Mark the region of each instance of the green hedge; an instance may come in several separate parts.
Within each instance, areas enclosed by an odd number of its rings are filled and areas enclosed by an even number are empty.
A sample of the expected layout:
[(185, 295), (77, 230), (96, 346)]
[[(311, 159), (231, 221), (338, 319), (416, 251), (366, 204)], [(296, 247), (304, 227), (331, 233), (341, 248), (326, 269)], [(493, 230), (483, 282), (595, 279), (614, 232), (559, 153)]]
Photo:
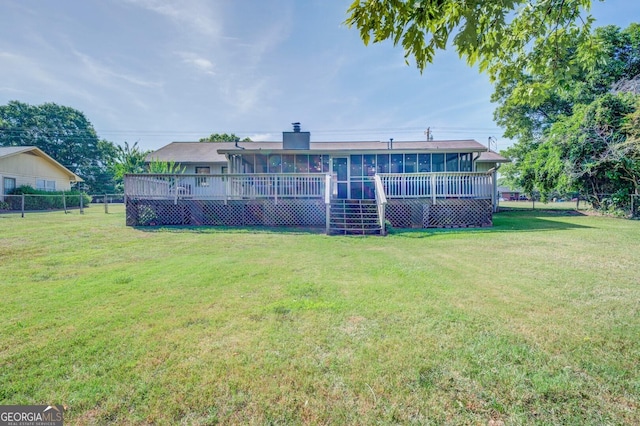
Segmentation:
[(9, 204), (11, 210), (21, 210), (21, 197), (14, 196), (25, 194), (25, 201), (24, 210), (43, 210), (64, 209), (63, 197), (63, 193), (67, 208), (80, 207), (80, 197), (83, 197), (83, 206), (88, 206), (92, 199), (89, 196), (76, 190), (72, 190), (67, 192), (57, 191), (52, 192), (35, 189), (29, 186), (21, 186), (12, 191), (9, 195), (15, 195), (12, 197), (6, 197), (5, 202)]

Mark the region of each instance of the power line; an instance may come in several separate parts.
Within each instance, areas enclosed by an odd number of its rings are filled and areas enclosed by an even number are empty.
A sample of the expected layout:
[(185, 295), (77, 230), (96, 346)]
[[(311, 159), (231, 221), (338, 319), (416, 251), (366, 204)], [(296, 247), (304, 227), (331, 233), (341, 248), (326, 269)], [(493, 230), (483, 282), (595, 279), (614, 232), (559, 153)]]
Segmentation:
[[(212, 133), (212, 130), (197, 131), (193, 130), (180, 130), (122, 129), (103, 129), (99, 132), (94, 129), (90, 130), (79, 129), (70, 133), (55, 127), (23, 126), (0, 128), (0, 137), (21, 137), (30, 138), (45, 137), (57, 139), (79, 141), (94, 141), (104, 139), (127, 136), (136, 139), (142, 139), (151, 137), (166, 138), (168, 142), (183, 138), (197, 140)], [(415, 134), (417, 138), (422, 139), (425, 127), (380, 127), (377, 128), (319, 129), (311, 130), (314, 135), (336, 136), (340, 135), (349, 136), (366, 135), (370, 138), (374, 135), (381, 140), (386, 140), (390, 134), (395, 135), (402, 135)], [(437, 138), (444, 133), (451, 135), (487, 135), (494, 136), (503, 132), (499, 127), (429, 126), (431, 135)], [(280, 134), (282, 129), (277, 130), (255, 129), (253, 130), (226, 130), (225, 133), (233, 133), (242, 136), (249, 136), (263, 134)]]

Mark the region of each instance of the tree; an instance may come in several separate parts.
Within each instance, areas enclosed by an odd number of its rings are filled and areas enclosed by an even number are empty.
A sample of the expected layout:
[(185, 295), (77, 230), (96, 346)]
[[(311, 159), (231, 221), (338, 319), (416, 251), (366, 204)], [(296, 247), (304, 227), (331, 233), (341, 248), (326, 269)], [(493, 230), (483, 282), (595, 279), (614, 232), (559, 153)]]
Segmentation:
[(144, 173), (146, 168), (145, 165), (145, 159), (149, 151), (143, 151), (138, 148), (138, 144), (136, 141), (133, 145), (129, 145), (125, 140), (124, 146), (116, 146), (112, 161), (110, 165), (116, 184), (117, 189), (120, 193), (123, 189), (123, 179), (125, 174), (132, 173)]
[(148, 172), (155, 174), (183, 174), (186, 170), (186, 166), (183, 166), (173, 161), (163, 161), (152, 159), (148, 166)]
[(92, 125), (81, 112), (72, 108), (51, 103), (34, 106), (17, 101), (11, 101), (6, 105), (0, 106), (0, 146), (22, 146), (27, 145), (39, 147), (49, 155), (70, 170), (83, 178), (86, 186), (86, 190), (91, 191), (99, 185), (104, 176), (109, 161), (108, 157), (110, 150), (106, 141), (101, 143)]
[[(634, 23), (624, 30), (611, 26), (597, 29), (593, 35), (593, 42), (604, 48), (603, 65), (595, 70), (585, 67), (576, 70), (575, 79), (567, 80), (562, 86), (550, 87), (539, 92), (536, 98), (519, 96), (534, 85), (544, 83), (545, 75), (520, 73), (519, 78), (500, 79), (492, 99), (500, 103), (495, 113), (496, 121), (506, 128), (506, 135), (518, 139), (514, 146), (502, 152), (515, 162), (501, 170), (509, 181), (529, 190), (539, 190), (544, 196), (555, 190), (566, 191), (577, 190), (592, 201), (595, 206), (624, 205), (630, 193), (637, 193), (640, 176), (638, 143), (634, 142), (640, 117), (640, 102), (636, 85), (640, 71), (640, 25)], [(567, 47), (566, 55), (580, 56), (580, 45)]]
[[(546, 74), (521, 71), (517, 74), (501, 76), (495, 83), (495, 90), (491, 100), (499, 104), (494, 115), (497, 124), (505, 128), (505, 136), (519, 139), (537, 137), (553, 123), (561, 117), (571, 115), (575, 105), (592, 103), (597, 97), (612, 91), (634, 91), (638, 85), (637, 78), (640, 73), (640, 24), (633, 24), (623, 30), (615, 26), (600, 27), (593, 32), (591, 44), (599, 46), (602, 59), (601, 67), (593, 68), (584, 66), (575, 68), (573, 78), (565, 80), (562, 84), (550, 83)], [(563, 51), (559, 51), (567, 60), (583, 55), (581, 44), (576, 42), (567, 45)], [(528, 96), (535, 91), (537, 96)]]
[[(591, 6), (591, 0), (502, 0), (498, 1), (476, 0), (400, 0), (396, 1), (380, 0), (355, 0), (347, 11), (346, 25), (359, 29), (361, 38), (365, 45), (390, 40), (404, 49), (406, 63), (412, 57), (421, 72), (434, 60), (437, 51), (445, 50), (451, 43), (458, 53), (470, 65), (478, 64), (481, 71), (488, 73), (492, 81), (522, 72), (547, 75), (551, 82), (561, 81), (574, 72), (576, 64), (595, 65), (600, 51), (589, 37), (593, 18), (585, 14)], [(565, 45), (580, 45), (581, 55), (569, 58), (563, 56)]]
[(214, 133), (209, 136), (205, 138), (201, 138), (198, 142), (253, 142), (248, 136), (241, 140), (239, 136), (238, 136), (233, 133), (229, 134), (225, 133), (222, 134)]

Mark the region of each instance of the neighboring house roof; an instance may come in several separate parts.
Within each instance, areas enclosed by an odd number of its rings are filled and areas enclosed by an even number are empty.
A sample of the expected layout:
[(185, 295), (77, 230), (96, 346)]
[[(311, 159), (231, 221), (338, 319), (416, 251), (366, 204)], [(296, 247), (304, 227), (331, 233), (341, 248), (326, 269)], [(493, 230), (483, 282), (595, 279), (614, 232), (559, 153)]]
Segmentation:
[(200, 142), (173, 142), (147, 155), (145, 159), (147, 162), (156, 161), (172, 161), (178, 163), (226, 163), (226, 156), (217, 152), (218, 149), (231, 149), (235, 146), (233, 142), (214, 142), (210, 143)]
[(502, 163), (506, 163), (510, 162), (510, 160), (493, 151), (485, 151), (480, 154), (480, 155), (476, 162)]
[[(266, 152), (276, 150), (283, 153), (282, 142), (240, 142), (236, 143), (232, 142), (173, 142), (147, 155), (146, 161), (173, 161), (177, 163), (226, 163), (226, 154), (242, 150), (246, 152)], [(480, 159), (485, 162), (507, 162), (510, 161), (492, 151), (488, 153), (485, 146), (474, 140), (447, 140), (445, 141), (394, 141), (392, 151), (457, 152), (463, 151), (472, 152), (481, 152)], [(305, 153), (321, 151), (329, 152), (342, 151), (389, 151), (389, 141), (357, 141), (355, 142), (310, 142), (310, 150), (288, 150), (283, 152), (298, 153)]]
[(0, 159), (10, 157), (15, 155), (24, 154), (34, 155), (43, 159), (67, 175), (70, 181), (75, 182), (81, 182), (84, 180), (51, 157), (38, 147), (32, 146), (11, 146), (9, 147), (0, 147)]
[(512, 189), (506, 186), (498, 186), (497, 189), (498, 192), (504, 192), (515, 193), (519, 193), (523, 191), (520, 189)]

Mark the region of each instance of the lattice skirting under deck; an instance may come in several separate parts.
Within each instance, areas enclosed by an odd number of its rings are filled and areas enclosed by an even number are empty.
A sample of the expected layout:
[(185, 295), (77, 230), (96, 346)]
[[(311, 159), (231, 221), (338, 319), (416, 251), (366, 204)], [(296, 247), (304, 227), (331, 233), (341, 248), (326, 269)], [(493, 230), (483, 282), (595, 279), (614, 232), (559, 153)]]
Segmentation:
[(400, 228), (423, 228), (464, 227), (492, 226), (492, 207), (491, 200), (485, 199), (437, 199), (434, 204), (431, 199), (390, 199), (386, 207), (386, 220), (390, 222), (393, 227)]
[(292, 226), (324, 227), (326, 223), (326, 207), (323, 201), (316, 200), (280, 200), (276, 203), (272, 200), (235, 200), (226, 202), (215, 200), (180, 200), (176, 203), (172, 200), (161, 200), (128, 198), (126, 206), (126, 222), (128, 226), (190, 225), (229, 226)]

